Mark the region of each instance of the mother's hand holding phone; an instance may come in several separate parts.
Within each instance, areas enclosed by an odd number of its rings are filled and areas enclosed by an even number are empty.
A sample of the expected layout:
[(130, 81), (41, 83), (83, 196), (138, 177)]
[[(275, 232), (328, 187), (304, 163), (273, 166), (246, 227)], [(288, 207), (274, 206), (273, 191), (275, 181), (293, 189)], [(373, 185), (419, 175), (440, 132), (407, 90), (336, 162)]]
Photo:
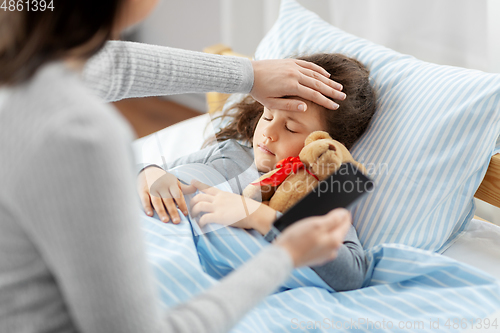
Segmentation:
[(309, 217), (299, 221), (288, 227), (275, 239), (274, 244), (283, 248), (291, 255), (295, 267), (321, 265), (336, 258), (338, 249), (343, 243), (345, 236), (351, 225), (351, 214), (345, 209), (340, 208), (330, 211), (327, 215)]

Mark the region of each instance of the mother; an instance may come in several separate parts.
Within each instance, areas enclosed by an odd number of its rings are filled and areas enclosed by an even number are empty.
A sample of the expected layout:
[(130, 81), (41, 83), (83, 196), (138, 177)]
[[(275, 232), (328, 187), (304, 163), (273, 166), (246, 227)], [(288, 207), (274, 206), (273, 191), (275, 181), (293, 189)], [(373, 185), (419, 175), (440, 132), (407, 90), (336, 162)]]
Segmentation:
[(332, 108), (334, 103), (318, 92), (334, 98), (343, 98), (336, 83), (329, 80), (312, 64), (290, 60), (253, 62), (241, 59), (220, 57), (173, 49), (131, 43), (111, 42), (83, 68), (89, 58), (99, 51), (108, 39), (117, 37), (123, 29), (142, 20), (154, 6), (157, 0), (53, 0), (53, 10), (38, 11), (16, 8), (0, 11), (0, 263), (0, 332), (13, 332), (216, 332), (228, 330), (251, 308), (284, 281), (293, 266), (312, 265), (333, 259), (349, 226), (350, 216), (344, 210), (334, 211), (326, 216), (305, 220), (291, 227), (253, 260), (195, 299), (163, 313), (147, 262), (137, 216), (138, 208), (134, 188), (133, 160), (130, 153), (131, 129), (114, 108), (103, 102), (122, 98), (196, 91), (249, 92), (266, 106), (287, 109), (299, 109), (300, 100), (278, 99), (285, 95), (297, 95)]

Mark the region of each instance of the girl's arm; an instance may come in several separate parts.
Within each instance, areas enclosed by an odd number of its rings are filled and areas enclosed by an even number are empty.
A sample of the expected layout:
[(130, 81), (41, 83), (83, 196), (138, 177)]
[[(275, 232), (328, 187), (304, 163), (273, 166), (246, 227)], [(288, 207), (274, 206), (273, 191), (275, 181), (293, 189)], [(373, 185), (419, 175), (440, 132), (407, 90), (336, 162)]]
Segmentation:
[[(235, 170), (239, 173), (244, 171), (245, 167), (239, 167), (236, 161), (241, 162), (240, 160), (228, 159), (226, 155), (239, 153), (242, 157), (241, 149), (235, 152), (224, 148), (228, 146), (228, 142), (224, 142), (220, 143), (216, 142), (215, 144), (190, 154), (181, 157), (172, 162), (168, 161), (161, 165), (151, 164), (141, 164), (136, 167), (140, 170), (137, 181), (137, 189), (141, 200), (142, 206), (147, 215), (153, 216), (153, 208), (157, 213), (159, 218), (164, 222), (168, 222), (170, 218), (178, 217), (177, 209), (174, 203), (170, 201), (166, 201), (154, 195), (154, 188), (158, 192), (166, 192), (170, 186), (167, 180), (168, 174), (166, 170), (182, 165), (196, 163), (200, 163), (210, 165), (214, 167), (229, 180), (229, 184), (235, 192), (238, 190), (234, 181), (230, 178), (234, 177), (233, 173), (228, 174), (228, 170)], [(187, 212), (185, 201), (183, 195), (179, 199), (180, 202), (179, 207), (183, 213)], [(189, 193), (191, 188), (182, 184), (178, 184), (179, 191)], [(160, 177), (164, 179), (157, 182)], [(249, 162), (251, 165), (253, 157)], [(223, 159), (222, 163), (218, 162)]]
[[(276, 211), (268, 206), (254, 200), (233, 193), (225, 192), (198, 182), (193, 182), (194, 186), (202, 192), (194, 197), (191, 202), (193, 216), (204, 213), (199, 220), (200, 227), (210, 223), (214, 223), (247, 229), (254, 229), (263, 235), (267, 241), (271, 242), (277, 237), (279, 232), (272, 227), (275, 220), (283, 214)], [(344, 241), (340, 248), (336, 259), (320, 266), (310, 267), (331, 287), (337, 291), (353, 290), (361, 287), (367, 270), (364, 251), (359, 241), (355, 228), (351, 225)]]
[(192, 216), (197, 216), (203, 213), (199, 220), (200, 227), (210, 223), (214, 223), (246, 229), (254, 229), (264, 235), (269, 232), (272, 224), (276, 218), (276, 211), (268, 206), (252, 199), (241, 195), (223, 191), (215, 187), (211, 187), (198, 181), (194, 180), (191, 184), (201, 192), (191, 199), (190, 203)]
[(365, 253), (357, 235), (355, 228), (351, 224), (351, 226), (342, 245), (339, 249), (336, 259), (320, 266), (312, 266), (311, 268), (331, 287), (337, 291), (344, 291), (357, 289), (361, 288), (364, 281), (367, 270), (367, 266)]
[[(331, 287), (337, 291), (344, 291), (357, 289), (361, 287), (364, 281), (367, 270), (367, 266), (365, 254), (362, 246), (358, 238), (356, 230), (352, 224), (341, 246), (335, 259), (322, 265), (310, 267)], [(268, 233), (264, 236), (267, 241), (272, 242), (280, 232), (275, 229), (271, 228)], [(283, 214), (278, 211), (277, 219)]]

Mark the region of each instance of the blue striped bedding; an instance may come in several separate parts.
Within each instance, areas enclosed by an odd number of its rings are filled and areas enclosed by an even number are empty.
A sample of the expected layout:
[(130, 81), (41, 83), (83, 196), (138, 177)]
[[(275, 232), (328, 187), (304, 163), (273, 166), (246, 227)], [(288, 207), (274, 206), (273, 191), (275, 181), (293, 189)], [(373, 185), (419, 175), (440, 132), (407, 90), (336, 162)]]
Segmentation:
[[(233, 332), (293, 332), (301, 329), (307, 331), (361, 331), (447, 332), (484, 325), (484, 318), (500, 308), (500, 281), (474, 268), (435, 253), (399, 244), (381, 244), (365, 250), (370, 265), (362, 289), (338, 293), (331, 289), (309, 268), (296, 269), (285, 283), (273, 294), (269, 296), (234, 328)], [(189, 299), (218, 282), (220, 278), (228, 274), (254, 256), (267, 244), (259, 234), (236, 228), (210, 225), (202, 231), (194, 220), (184, 217), (180, 225), (166, 224), (143, 214), (142, 220), (147, 246), (148, 257), (156, 276), (163, 303), (167, 308)], [(218, 173), (203, 165), (179, 167), (175, 172), (178, 177), (189, 182), (192, 177), (225, 190), (229, 188)]]
[[(399, 325), (420, 325), (418, 329), (401, 331), (430, 331), (441, 332), (458, 331), (445, 325), (459, 319), (466, 319), (468, 328), (500, 308), (500, 282), (476, 269), (438, 254), (397, 244), (384, 244), (365, 250), (370, 266), (363, 288), (353, 291), (337, 293), (331, 289), (309, 268), (297, 269), (275, 294), (269, 296), (234, 328), (234, 332), (291, 332), (316, 322), (316, 328), (309, 331), (328, 331), (332, 324), (357, 329), (363, 333), (377, 327), (381, 331), (398, 331)], [(220, 279), (254, 256), (266, 244), (261, 236), (237, 228), (225, 227), (206, 233), (200, 233), (196, 223), (184, 218), (180, 225), (165, 224), (156, 219), (143, 215), (142, 220), (148, 246), (148, 256), (156, 275), (162, 300), (167, 308), (187, 300), (213, 285)], [(381, 326), (385, 322), (385, 329)]]

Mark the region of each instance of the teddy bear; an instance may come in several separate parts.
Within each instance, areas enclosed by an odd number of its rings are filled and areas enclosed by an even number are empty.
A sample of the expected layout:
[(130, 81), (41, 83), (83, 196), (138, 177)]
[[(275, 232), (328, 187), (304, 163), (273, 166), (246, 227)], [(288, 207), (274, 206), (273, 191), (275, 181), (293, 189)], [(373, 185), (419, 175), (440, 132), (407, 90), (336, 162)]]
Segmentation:
[(256, 181), (248, 185), (243, 192), (243, 196), (257, 200), (269, 205), (272, 208), (283, 213), (307, 194), (314, 189), (319, 182), (325, 179), (339, 168), (341, 164), (350, 162), (362, 172), (366, 174), (366, 170), (362, 164), (355, 161), (346, 147), (339, 142), (331, 138), (327, 132), (321, 131), (314, 131), (305, 139), (305, 145), (297, 157), (289, 157), (281, 161), (277, 164), (275, 169), (263, 175)]

